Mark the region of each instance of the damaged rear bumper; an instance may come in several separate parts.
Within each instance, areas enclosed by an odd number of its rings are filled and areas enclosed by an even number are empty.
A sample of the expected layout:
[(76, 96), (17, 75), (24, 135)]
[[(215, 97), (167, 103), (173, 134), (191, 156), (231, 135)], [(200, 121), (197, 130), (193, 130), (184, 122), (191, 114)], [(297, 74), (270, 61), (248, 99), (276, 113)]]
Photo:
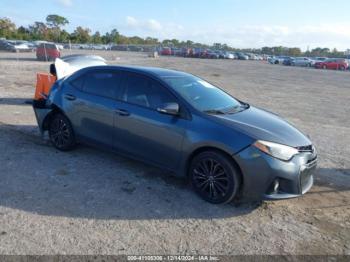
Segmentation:
[(47, 100), (33, 100), (33, 102), (32, 104), (35, 115), (38, 125), (40, 131), (42, 136), (47, 128), (46, 125), (47, 121), (46, 121), (48, 117), (52, 111), (52, 107), (49, 105), (47, 105)]

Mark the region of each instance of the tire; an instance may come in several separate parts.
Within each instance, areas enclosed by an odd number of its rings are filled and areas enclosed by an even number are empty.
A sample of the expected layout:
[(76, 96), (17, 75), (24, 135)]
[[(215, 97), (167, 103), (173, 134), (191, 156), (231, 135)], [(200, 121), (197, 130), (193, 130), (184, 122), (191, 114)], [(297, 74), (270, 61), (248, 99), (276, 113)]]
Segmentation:
[(54, 147), (61, 151), (68, 151), (73, 149), (76, 143), (76, 142), (73, 129), (71, 124), (68, 118), (62, 114), (60, 113), (56, 113), (51, 119), (49, 125), (49, 136), (50, 140)]
[(345, 67), (344, 66), (340, 66), (340, 69), (341, 71), (345, 71)]
[(230, 202), (237, 196), (240, 184), (240, 174), (232, 161), (223, 153), (216, 151), (206, 151), (194, 157), (190, 165), (189, 174), (191, 184), (194, 190), (201, 198), (210, 203), (215, 204), (222, 204)]

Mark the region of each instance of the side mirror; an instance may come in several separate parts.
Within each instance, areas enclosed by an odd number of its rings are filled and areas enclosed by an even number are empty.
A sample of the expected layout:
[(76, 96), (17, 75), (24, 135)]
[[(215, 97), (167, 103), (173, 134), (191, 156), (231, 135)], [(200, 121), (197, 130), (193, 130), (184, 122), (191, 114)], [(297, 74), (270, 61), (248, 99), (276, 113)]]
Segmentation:
[(174, 102), (175, 103), (166, 103), (161, 106), (158, 109), (157, 107), (157, 111), (164, 114), (175, 115), (179, 115), (179, 104)]

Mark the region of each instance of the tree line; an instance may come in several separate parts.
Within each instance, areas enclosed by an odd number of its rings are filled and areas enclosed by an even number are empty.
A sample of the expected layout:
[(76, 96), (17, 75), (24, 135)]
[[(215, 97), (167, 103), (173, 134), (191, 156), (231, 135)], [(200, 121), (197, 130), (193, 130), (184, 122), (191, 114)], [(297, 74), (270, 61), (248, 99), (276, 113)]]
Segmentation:
[(317, 48), (303, 52), (299, 47), (285, 47), (281, 46), (271, 47), (264, 47), (257, 49), (237, 49), (226, 44), (216, 43), (209, 45), (194, 42), (190, 40), (182, 41), (175, 39), (166, 39), (162, 41), (156, 38), (150, 37), (143, 38), (138, 36), (128, 37), (119, 33), (117, 29), (113, 29), (109, 32), (102, 34), (99, 31), (93, 32), (90, 29), (79, 26), (71, 33), (61, 28), (70, 23), (67, 18), (55, 14), (51, 14), (46, 17), (46, 22), (41, 22), (37, 21), (27, 27), (23, 26), (18, 26), (8, 18), (0, 18), (0, 37), (8, 39), (27, 40), (31, 41), (40, 40), (50, 41), (60, 43), (69, 43), (67, 42), (82, 44), (109, 44), (132, 45), (158, 45), (174, 47), (186, 47), (213, 48), (221, 50), (231, 51), (252, 52), (260, 54), (275, 55), (302, 56), (317, 56), (340, 57), (344, 57), (344, 52), (340, 52), (335, 49), (331, 50), (328, 48)]

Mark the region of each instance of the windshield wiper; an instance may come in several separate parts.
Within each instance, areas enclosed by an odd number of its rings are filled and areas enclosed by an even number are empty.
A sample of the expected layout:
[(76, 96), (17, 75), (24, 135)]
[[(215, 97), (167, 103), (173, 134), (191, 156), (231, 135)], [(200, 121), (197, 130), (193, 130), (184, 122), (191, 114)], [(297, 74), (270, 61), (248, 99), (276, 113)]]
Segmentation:
[(249, 104), (244, 103), (240, 103), (242, 104), (235, 106), (226, 108), (225, 110), (221, 110), (224, 112), (228, 114), (232, 114), (240, 112), (245, 110), (249, 108), (250, 107)]
[(220, 109), (213, 109), (205, 110), (202, 112), (209, 114), (232, 114), (240, 112), (245, 110), (249, 108), (250, 107), (249, 104), (243, 103), (242, 103), (239, 105), (233, 106)]
[(220, 110), (212, 109), (208, 110), (204, 110), (203, 112), (209, 114), (216, 114), (216, 115), (220, 114), (224, 114), (226, 113)]

